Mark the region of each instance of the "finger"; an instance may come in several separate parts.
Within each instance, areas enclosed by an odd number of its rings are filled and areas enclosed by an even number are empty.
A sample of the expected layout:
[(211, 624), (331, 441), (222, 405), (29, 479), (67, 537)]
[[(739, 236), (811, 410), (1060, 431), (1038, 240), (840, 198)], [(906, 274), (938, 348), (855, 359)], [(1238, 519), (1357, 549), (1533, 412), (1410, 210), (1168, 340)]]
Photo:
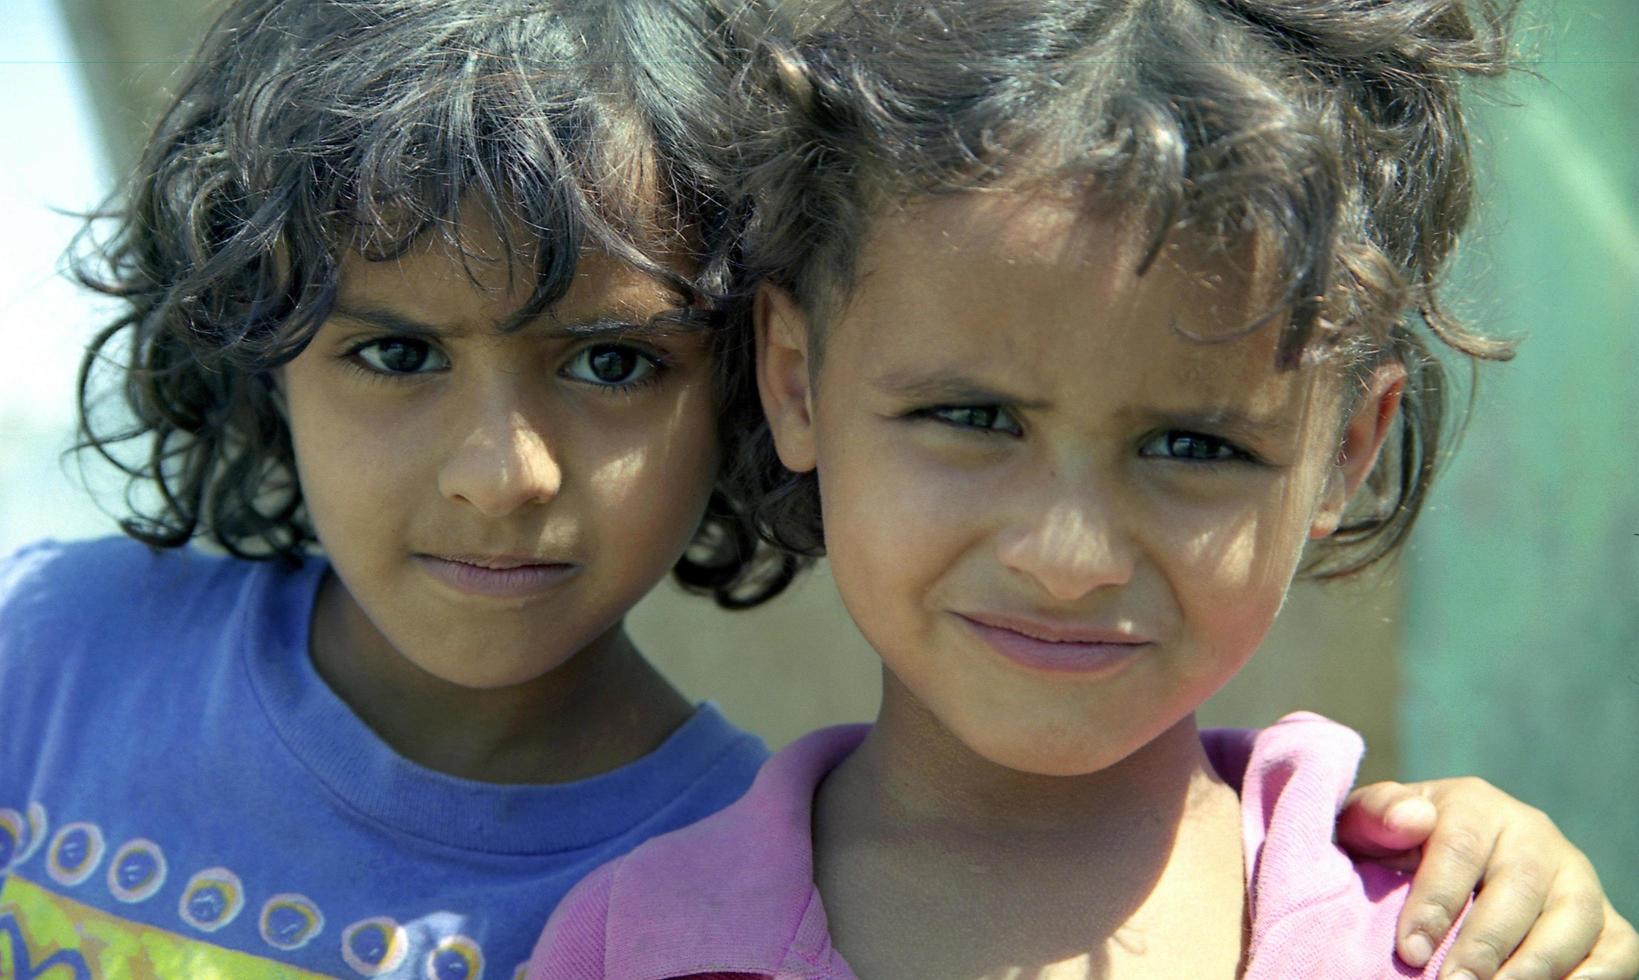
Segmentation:
[(1375, 858), (1396, 854), (1418, 847), (1426, 841), (1436, 825), (1438, 813), (1434, 804), (1416, 791), (1399, 783), (1383, 782), (1363, 787), (1351, 793), (1339, 818), (1338, 839), (1340, 845), (1356, 857)]
[[(1442, 967), (1441, 977), (1462, 976), (1463, 971), (1476, 980), (1490, 980), (1537, 923), (1546, 906), (1551, 876), (1532, 863), (1494, 868), (1483, 889), (1477, 894)], [(1584, 931), (1576, 953), (1565, 965), (1567, 969), (1592, 947), (1598, 928), (1598, 918), (1582, 916)], [(1586, 929), (1591, 918), (1594, 927)]]
[(1604, 905), (1605, 915), (1605, 927), (1601, 932), (1593, 952), (1569, 973), (1570, 980), (1639, 980), (1639, 932), (1610, 906), (1607, 900)]
[(1416, 873), (1422, 862), (1422, 849), (1417, 847), (1412, 849), (1378, 857), (1370, 858), (1373, 863), (1410, 877)]
[[(1469, 900), (1490, 859), (1497, 834), (1493, 829), (1471, 825), (1467, 828), (1437, 829), (1423, 849), (1423, 860), (1417, 870), (1399, 919), (1397, 948), (1402, 960), (1413, 966), (1425, 965)], [(1497, 957), (1497, 963), (1514, 947), (1510, 946)]]
[(1564, 980), (1594, 952), (1605, 922), (1606, 903), (1596, 896), (1588, 895), (1559, 901), (1551, 900), (1518, 948), (1503, 963), (1498, 975), (1499, 980)]

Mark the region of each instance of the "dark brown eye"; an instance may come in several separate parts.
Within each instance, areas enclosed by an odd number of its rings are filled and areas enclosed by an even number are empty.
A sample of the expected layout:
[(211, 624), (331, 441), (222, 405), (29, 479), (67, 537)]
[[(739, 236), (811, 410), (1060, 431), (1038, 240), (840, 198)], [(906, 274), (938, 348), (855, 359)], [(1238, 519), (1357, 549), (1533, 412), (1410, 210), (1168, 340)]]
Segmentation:
[(650, 378), (658, 368), (656, 358), (635, 347), (617, 344), (596, 344), (577, 353), (565, 370), (568, 375), (578, 380), (605, 387), (626, 387), (640, 383)]
[(1231, 443), (1218, 437), (1196, 432), (1180, 430), (1169, 430), (1155, 435), (1141, 449), (1141, 455), (1191, 462), (1210, 462), (1251, 459), (1249, 455)]
[(356, 351), (356, 356), (370, 368), (383, 374), (413, 374), (445, 367), (443, 355), (439, 353), (427, 342), (410, 338), (396, 337), (377, 340), (365, 345)]
[(970, 405), (966, 406), (945, 406), (928, 410), (926, 414), (946, 424), (960, 428), (1014, 435), (1018, 435), (1022, 430), (1016, 419), (1006, 408), (996, 405)]
[(596, 349), (590, 356), (590, 365), (594, 374), (602, 381), (613, 384), (625, 382), (637, 368), (638, 359), (632, 351), (617, 348)]

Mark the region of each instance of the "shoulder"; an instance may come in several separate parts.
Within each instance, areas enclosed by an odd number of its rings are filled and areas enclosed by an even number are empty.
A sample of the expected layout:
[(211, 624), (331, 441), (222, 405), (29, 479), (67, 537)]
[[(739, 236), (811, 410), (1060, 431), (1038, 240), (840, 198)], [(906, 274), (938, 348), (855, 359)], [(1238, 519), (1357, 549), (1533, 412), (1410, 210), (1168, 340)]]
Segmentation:
[(125, 537), (85, 541), (36, 543), (0, 559), (0, 672), (9, 672), (42, 662), (55, 672), (85, 654), (118, 651), (121, 665), (132, 665), (146, 648), (161, 647), (172, 661), (185, 657), (203, 639), (221, 636), (231, 621), (231, 611), (243, 603), (248, 584), (262, 576), (276, 580), (281, 573), (260, 563), (186, 549), (156, 550)]
[(728, 720), (713, 702), (702, 703), (692, 716), (653, 755), (628, 773), (640, 783), (631, 787), (630, 800), (635, 806), (656, 798), (666, 799), (653, 818), (641, 827), (646, 838), (695, 823), (737, 800), (745, 793), (770, 755), (761, 738)]
[(821, 779), (859, 744), (866, 726), (840, 726), (812, 732), (780, 750), (761, 765), (750, 787), (734, 802), (697, 822), (651, 839), (611, 864), (613, 907), (622, 912), (630, 901), (645, 904), (647, 914), (663, 914), (664, 907), (693, 908), (702, 889), (748, 896), (757, 891), (762, 899), (779, 899), (795, 885), (807, 886), (807, 869), (811, 848), (811, 819), (814, 793)]
[(1353, 729), (1306, 711), (1288, 716), (1267, 728), (1249, 734), (1244, 772), (1239, 780), (1251, 926), (1248, 979), (1323, 976), (1345, 978), (1418, 977), (1425, 972), (1402, 965), (1395, 953), (1395, 925), (1410, 886), (1408, 877), (1369, 862), (1356, 863), (1333, 842), (1336, 817), (1353, 783), (1365, 745)]
[(26, 634), (36, 640), (60, 640), (62, 631), (100, 633), (129, 640), (131, 629), (189, 618), (216, 602), (232, 601), (253, 563), (226, 557), (208, 555), (188, 548), (158, 551), (126, 537), (72, 542), (46, 541), (25, 547), (0, 561), (0, 643)]
[(92, 540), (64, 542), (48, 540), (29, 545), (0, 560), (0, 607), (9, 617), (33, 614), (51, 616), (114, 603), (133, 605), (166, 593), (206, 586), (213, 580), (242, 577), (244, 562), (232, 558), (207, 555), (192, 549), (156, 550), (126, 537), (110, 537)]
[(606, 865), (579, 884), (556, 910), (536, 950), (530, 976), (572, 980), (605, 974), (585, 971), (590, 963), (614, 976), (684, 976), (729, 964), (743, 973), (774, 972), (792, 953), (794, 944), (817, 942), (825, 930), (814, 926), (811, 820), (814, 789), (864, 736), (865, 726), (843, 726), (810, 733), (768, 759), (743, 797), (701, 821), (652, 839)]
[(531, 980), (602, 980), (605, 976), (605, 952), (608, 916), (615, 861), (596, 870), (575, 885), (556, 908), (538, 941), (530, 959), (527, 976)]

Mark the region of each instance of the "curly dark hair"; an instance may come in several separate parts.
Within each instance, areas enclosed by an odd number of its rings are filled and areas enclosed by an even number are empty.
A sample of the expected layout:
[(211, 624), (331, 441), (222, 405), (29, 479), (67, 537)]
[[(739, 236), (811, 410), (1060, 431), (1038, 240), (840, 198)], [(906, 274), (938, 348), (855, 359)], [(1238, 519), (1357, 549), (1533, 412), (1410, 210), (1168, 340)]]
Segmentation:
[[(569, 287), (582, 249), (602, 249), (658, 278), (679, 298), (672, 315), (713, 331), (721, 442), (727, 459), (761, 416), (750, 378), (746, 320), (728, 290), (739, 217), (724, 187), (725, 101), (748, 15), (737, 4), (707, 0), (239, 0), (220, 15), (154, 132), (124, 193), (90, 221), (73, 254), (73, 271), (86, 286), (120, 300), (120, 316), (95, 336), (78, 375), (81, 447), (104, 455), (128, 476), (126, 533), (155, 547), (176, 547), (204, 534), (236, 557), (296, 560), (314, 544), (286, 424), (273, 393), (272, 374), (308, 344), (336, 301), (340, 256), (393, 259), (428, 234), (459, 244), (462, 210), (486, 215), (511, 251), (511, 235), (530, 234), (537, 281), (516, 323), (550, 307)], [(731, 608), (756, 605), (784, 589), (802, 561), (758, 542), (743, 498), (720, 482), (694, 541), (674, 569), (678, 582)], [(699, 247), (693, 275), (678, 275), (654, 258), (681, 239)], [(122, 404), (123, 419), (101, 406), (105, 388)]]
[[(818, 351), (826, 320), (845, 305), (872, 214), (918, 198), (989, 188), (1069, 187), (1131, 207), (1151, 220), (1147, 266), (1175, 233), (1224, 242), (1256, 241), (1277, 259), (1285, 320), (1277, 361), (1283, 369), (1323, 356), (1343, 357), (1358, 371), (1392, 357), (1408, 370), (1399, 426), (1345, 524), (1311, 552), (1303, 571), (1316, 579), (1345, 576), (1390, 555), (1405, 540), (1435, 476), (1446, 426), (1448, 381), (1428, 337), (1476, 363), (1510, 358), (1513, 345), (1469, 329), (1439, 302), (1442, 274), (1469, 215), (1472, 193), (1470, 150), (1457, 93), (1463, 79), (1506, 72), (1514, 3), (1492, 0), (814, 0), (799, 6), (740, 78), (743, 186), (754, 207), (744, 247), (746, 289), (766, 280), (790, 290), (808, 315)], [(765, 538), (800, 555), (824, 552), (816, 478), (782, 469), (765, 425), (735, 470)]]

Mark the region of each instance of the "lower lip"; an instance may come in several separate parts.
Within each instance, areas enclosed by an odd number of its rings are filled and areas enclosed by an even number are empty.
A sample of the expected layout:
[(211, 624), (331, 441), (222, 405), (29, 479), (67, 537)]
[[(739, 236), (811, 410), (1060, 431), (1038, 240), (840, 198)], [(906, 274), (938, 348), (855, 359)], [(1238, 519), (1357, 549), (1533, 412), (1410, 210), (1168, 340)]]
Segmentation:
[(973, 632), (1004, 658), (1030, 668), (1045, 671), (1082, 674), (1108, 672), (1129, 663), (1150, 647), (1149, 643), (1060, 642), (1037, 639), (1011, 630), (987, 625), (965, 617), (960, 617)]
[(490, 568), (419, 554), (414, 560), (434, 578), (459, 593), (482, 598), (509, 599), (531, 598), (551, 590), (573, 576), (579, 569), (577, 565), (565, 564), (526, 565), (510, 568)]

